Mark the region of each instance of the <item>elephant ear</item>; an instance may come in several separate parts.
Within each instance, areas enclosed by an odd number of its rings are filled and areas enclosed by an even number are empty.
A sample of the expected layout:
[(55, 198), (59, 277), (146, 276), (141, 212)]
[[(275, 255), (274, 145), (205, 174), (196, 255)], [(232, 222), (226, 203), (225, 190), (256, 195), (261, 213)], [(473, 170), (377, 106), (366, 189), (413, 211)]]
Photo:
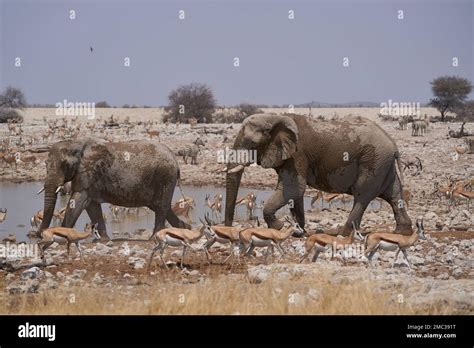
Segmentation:
[(284, 161), (292, 157), (297, 150), (298, 136), (298, 129), (296, 123), (291, 118), (284, 116), (279, 116), (273, 126), (270, 133), (270, 141), (264, 149), (260, 162), (261, 166), (265, 168), (275, 168), (282, 165)]
[(104, 144), (96, 143), (86, 144), (84, 148), (79, 172), (75, 179), (75, 186), (78, 191), (87, 189), (103, 177), (107, 175), (107, 172), (114, 160), (113, 156)]

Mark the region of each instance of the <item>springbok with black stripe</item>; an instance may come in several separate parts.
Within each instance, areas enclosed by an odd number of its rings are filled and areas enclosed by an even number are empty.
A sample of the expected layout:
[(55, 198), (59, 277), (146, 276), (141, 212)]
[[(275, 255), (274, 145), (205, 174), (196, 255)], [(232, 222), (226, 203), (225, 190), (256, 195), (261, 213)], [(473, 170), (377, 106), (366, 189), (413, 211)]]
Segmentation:
[(419, 239), (426, 239), (424, 232), (423, 219), (419, 218), (416, 221), (417, 230), (410, 235), (404, 235), (395, 233), (381, 232), (373, 232), (366, 236), (365, 247), (365, 254), (367, 257), (370, 265), (373, 256), (379, 249), (387, 251), (397, 251), (393, 262), (392, 267), (394, 266), (400, 251), (402, 252), (410, 269), (411, 265), (407, 257), (406, 250), (413, 245)]
[[(209, 253), (209, 250), (213, 244), (217, 242), (225, 245), (230, 244), (230, 252), (229, 256), (225, 259), (223, 263), (226, 263), (232, 256), (232, 264), (234, 263), (235, 253), (235, 247), (240, 244), (240, 232), (246, 228), (240, 227), (222, 226), (214, 225), (207, 215), (205, 217), (205, 221), (200, 220), (204, 227), (204, 233), (209, 240), (203, 245), (203, 248), (209, 261), (212, 259)], [(240, 255), (238, 252), (238, 262), (240, 265)]]
[[(355, 239), (361, 241), (364, 239), (360, 232), (353, 228), (349, 236), (344, 238), (340, 238), (336, 236), (330, 235), (323, 233), (317, 233), (312, 235), (308, 237), (305, 243), (305, 247), (306, 251), (302, 258), (301, 258), (299, 262), (303, 262), (305, 258), (309, 255), (312, 250), (315, 249), (314, 255), (312, 259), (312, 263), (316, 261), (320, 253), (328, 251), (330, 247), (332, 252), (331, 261), (334, 257), (335, 251), (341, 248), (343, 248), (354, 243)], [(345, 258), (344, 253), (341, 253), (342, 259), (345, 264)]]
[(38, 243), (38, 246), (40, 249), (43, 261), (45, 263), (45, 250), (55, 242), (60, 243), (66, 241), (67, 245), (67, 255), (69, 260), (70, 252), (70, 246), (73, 242), (79, 251), (81, 260), (83, 261), (83, 254), (79, 244), (79, 241), (83, 240), (93, 235), (97, 239), (101, 239), (97, 229), (98, 225), (97, 223), (92, 225), (92, 224), (87, 223), (83, 232), (78, 231), (72, 228), (60, 227), (55, 227), (49, 228), (41, 232), (41, 239)]
[(267, 249), (265, 256), (265, 264), (267, 259), (270, 252), (273, 254), (275, 246), (283, 258), (285, 254), (281, 244), (291, 236), (302, 237), (305, 233), (304, 229), (295, 220), (291, 221), (289, 217), (285, 217), (285, 219), (290, 225), (279, 230), (271, 228), (248, 228), (240, 232), (241, 249), (246, 251), (246, 255), (251, 255), (254, 248), (257, 247), (266, 247)]
[(188, 248), (195, 250), (190, 244), (199, 240), (203, 236), (204, 232), (204, 226), (199, 229), (200, 230), (196, 230), (177, 228), (171, 227), (162, 229), (155, 234), (154, 237), (157, 242), (156, 246), (153, 249), (149, 259), (148, 268), (150, 267), (154, 255), (156, 251), (160, 251), (159, 255), (163, 265), (167, 268), (166, 263), (163, 258), (164, 251), (167, 246), (182, 247), (183, 251), (180, 264), (181, 268), (183, 266), (184, 260), (185, 255)]

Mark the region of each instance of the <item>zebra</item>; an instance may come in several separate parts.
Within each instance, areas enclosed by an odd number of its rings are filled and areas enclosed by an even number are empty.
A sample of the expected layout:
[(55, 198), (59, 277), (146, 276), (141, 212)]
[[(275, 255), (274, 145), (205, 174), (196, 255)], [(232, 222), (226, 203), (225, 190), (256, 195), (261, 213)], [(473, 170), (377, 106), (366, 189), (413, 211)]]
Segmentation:
[(204, 146), (204, 141), (199, 137), (191, 144), (185, 144), (183, 148), (180, 149), (177, 153), (177, 155), (182, 156), (185, 164), (187, 164), (187, 161), (188, 157), (191, 158), (191, 165), (197, 165), (197, 157), (201, 150), (200, 149), (201, 146)]
[(418, 120), (412, 122), (412, 136), (423, 136), (426, 132), (426, 130), (428, 126), (428, 121), (426, 120)]
[(399, 127), (402, 131), (403, 130), (407, 129), (407, 125), (409, 121), (408, 116), (401, 116), (403, 117), (399, 118)]

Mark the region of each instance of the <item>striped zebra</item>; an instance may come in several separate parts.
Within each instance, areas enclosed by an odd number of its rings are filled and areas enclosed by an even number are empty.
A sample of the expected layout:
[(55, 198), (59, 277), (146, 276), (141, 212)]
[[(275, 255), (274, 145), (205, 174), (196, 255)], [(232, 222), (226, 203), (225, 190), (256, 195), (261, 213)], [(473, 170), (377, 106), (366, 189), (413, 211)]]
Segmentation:
[(204, 141), (199, 137), (191, 144), (185, 144), (177, 153), (178, 156), (182, 156), (185, 164), (187, 164), (187, 159), (191, 157), (191, 165), (197, 165), (197, 159), (198, 155), (200, 152), (200, 146), (204, 146)]

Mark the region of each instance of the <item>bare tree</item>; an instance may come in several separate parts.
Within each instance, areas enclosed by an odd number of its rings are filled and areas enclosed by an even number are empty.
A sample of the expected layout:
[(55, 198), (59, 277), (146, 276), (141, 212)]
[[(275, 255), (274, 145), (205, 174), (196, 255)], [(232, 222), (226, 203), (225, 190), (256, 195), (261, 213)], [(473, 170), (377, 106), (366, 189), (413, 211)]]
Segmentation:
[(11, 121), (16, 122), (22, 122), (23, 118), (18, 113), (15, 109), (22, 109), (27, 106), (26, 98), (24, 96), (23, 92), (19, 89), (10, 86), (5, 89), (4, 94), (0, 94), (0, 123)]
[(23, 93), (20, 89), (18, 89), (10, 86), (6, 88), (4, 93), (0, 95), (0, 107), (4, 107), (16, 109), (21, 109), (27, 106), (27, 103)]
[(167, 113), (164, 121), (168, 120), (172, 122), (187, 122), (188, 119), (195, 118), (200, 123), (205, 123), (212, 122), (212, 115), (216, 106), (216, 101), (210, 87), (204, 84), (194, 83), (181, 86), (170, 92), (168, 97), (169, 101), (169, 105), (166, 109)]
[(257, 107), (259, 106), (247, 103), (242, 103), (238, 105), (237, 108), (242, 115), (243, 117), (242, 121), (249, 116), (257, 113), (261, 113), (263, 111)]

